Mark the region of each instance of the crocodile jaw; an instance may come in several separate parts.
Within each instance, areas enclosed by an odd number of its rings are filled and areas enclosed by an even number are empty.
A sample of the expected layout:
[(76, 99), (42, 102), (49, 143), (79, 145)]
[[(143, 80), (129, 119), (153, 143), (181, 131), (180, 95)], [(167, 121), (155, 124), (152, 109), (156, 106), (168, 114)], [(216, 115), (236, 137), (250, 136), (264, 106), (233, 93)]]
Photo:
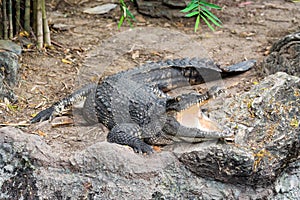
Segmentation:
[(183, 126), (190, 128), (196, 128), (205, 131), (209, 132), (212, 131), (217, 131), (221, 132), (222, 131), (219, 125), (215, 122), (211, 120), (206, 116), (202, 113), (201, 109), (199, 104), (195, 104), (188, 108), (177, 113), (176, 114), (176, 120)]

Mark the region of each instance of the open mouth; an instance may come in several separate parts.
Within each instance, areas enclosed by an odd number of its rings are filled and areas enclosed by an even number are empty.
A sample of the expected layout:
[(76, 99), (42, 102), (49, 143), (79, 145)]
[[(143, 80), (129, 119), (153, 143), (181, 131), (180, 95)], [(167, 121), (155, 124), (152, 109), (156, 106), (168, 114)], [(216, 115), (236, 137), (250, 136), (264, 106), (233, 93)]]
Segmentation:
[(203, 113), (200, 108), (200, 106), (199, 104), (195, 104), (186, 109), (176, 113), (176, 120), (183, 126), (190, 128), (196, 128), (205, 131), (211, 132), (216, 131), (220, 132), (222, 131), (219, 125), (215, 122), (211, 120), (206, 116)]

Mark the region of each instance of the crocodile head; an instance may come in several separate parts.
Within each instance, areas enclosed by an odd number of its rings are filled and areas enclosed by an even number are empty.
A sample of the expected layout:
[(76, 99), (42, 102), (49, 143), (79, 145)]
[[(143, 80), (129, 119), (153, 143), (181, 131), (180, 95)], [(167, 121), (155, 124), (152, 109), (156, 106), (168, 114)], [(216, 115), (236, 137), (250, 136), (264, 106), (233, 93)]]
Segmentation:
[(178, 98), (174, 100), (169, 102), (168, 108), (169, 110), (168, 115), (171, 116), (168, 126), (168, 133), (179, 138), (188, 138), (188, 141), (196, 142), (204, 140), (216, 139), (218, 138), (223, 139), (227, 141), (232, 141), (234, 134), (232, 131), (227, 128), (220, 125), (216, 122), (208, 118), (201, 110), (200, 106), (206, 103), (208, 98), (210, 98), (209, 94), (200, 95), (198, 94), (191, 93), (186, 95), (181, 95), (179, 99)]

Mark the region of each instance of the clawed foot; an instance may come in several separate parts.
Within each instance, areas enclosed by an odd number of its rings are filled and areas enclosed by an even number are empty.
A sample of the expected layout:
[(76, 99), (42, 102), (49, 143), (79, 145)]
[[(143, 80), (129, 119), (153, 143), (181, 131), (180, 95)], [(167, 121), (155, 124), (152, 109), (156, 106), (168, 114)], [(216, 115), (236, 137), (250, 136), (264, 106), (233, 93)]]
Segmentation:
[(141, 141), (139, 142), (138, 142), (134, 144), (133, 145), (132, 147), (135, 152), (138, 153), (145, 153), (149, 155), (153, 153), (154, 153), (154, 152), (151, 146)]
[(131, 123), (122, 123), (124, 124), (119, 124), (114, 126), (110, 131), (108, 134), (107, 139), (108, 142), (121, 144), (122, 145), (127, 145), (133, 148), (133, 150), (137, 153), (145, 153), (149, 154), (153, 153), (153, 150), (151, 146), (147, 144), (141, 139), (143, 134), (141, 129), (137, 124)]
[(44, 110), (43, 110), (40, 112), (34, 117), (30, 120), (30, 123), (35, 123), (44, 121), (52, 118), (54, 111), (54, 107), (52, 106), (48, 108)]

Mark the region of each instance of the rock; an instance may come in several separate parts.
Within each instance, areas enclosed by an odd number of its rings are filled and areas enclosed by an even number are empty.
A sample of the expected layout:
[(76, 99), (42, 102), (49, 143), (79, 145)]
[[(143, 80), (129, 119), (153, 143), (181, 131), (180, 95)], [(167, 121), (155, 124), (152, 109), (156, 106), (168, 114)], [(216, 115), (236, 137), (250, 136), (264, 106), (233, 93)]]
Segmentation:
[(285, 73), (279, 72), (275, 74), (267, 77), (259, 84), (254, 86), (250, 91), (230, 99), (226, 99), (223, 111), (216, 109), (210, 113), (210, 116), (218, 116), (218, 112), (226, 112), (226, 116), (215, 117), (236, 132), (236, 140), (234, 145), (226, 144), (213, 144), (206, 147), (193, 148), (191, 151), (187, 147), (184, 153), (178, 153), (179, 160), (185, 164), (192, 171), (202, 177), (211, 178), (225, 182), (251, 185), (257, 187), (266, 186), (273, 183), (285, 167), (299, 158), (300, 146), (299, 129), (300, 115), (300, 100), (299, 96), (300, 88), (300, 78), (288, 75)]
[(21, 55), (22, 50), (20, 46), (13, 42), (9, 40), (0, 40), (0, 53), (1, 51), (2, 50), (9, 51), (14, 53), (18, 55)]
[(106, 4), (98, 6), (91, 8), (87, 8), (82, 12), (89, 14), (103, 14), (107, 13), (113, 9), (115, 9), (117, 6), (117, 4)]
[(232, 199), (236, 197), (254, 197), (258, 195), (266, 196), (265, 192), (271, 193), (271, 189), (265, 189), (263, 193), (249, 188), (244, 192), (245, 188), (233, 185), (229, 185), (219, 182), (202, 179), (196, 176), (188, 170), (177, 159), (171, 152), (156, 153), (150, 156), (136, 154), (129, 148), (115, 144), (111, 144), (106, 142), (98, 142), (82, 151), (74, 152), (72, 156), (67, 158), (60, 155), (60, 152), (54, 152), (39, 136), (26, 133), (14, 128), (2, 128), (0, 131), (0, 185), (1, 187), (0, 198), (15, 199), (123, 199), (125, 194), (128, 199), (173, 199), (177, 198), (188, 199), (195, 199), (199, 198), (204, 199)]
[(2, 99), (6, 98), (11, 101), (13, 102), (17, 100), (17, 99), (12, 89), (16, 84), (17, 82), (17, 77), (19, 65), (18, 62), (18, 56), (21, 52), (21, 47), (10, 41), (2, 40), (0, 40), (0, 64), (1, 68), (0, 73), (0, 99)]
[(275, 187), (276, 195), (274, 196), (274, 200), (289, 199), (294, 199), (294, 197), (300, 197), (300, 169), (300, 160), (298, 159), (297, 161), (293, 163), (286, 169), (285, 169), (283, 174), (277, 179), (275, 183)]
[(288, 35), (280, 39), (280, 40), (273, 44), (272, 48), (270, 50), (270, 54), (266, 57), (262, 63), (262, 72), (265, 74), (273, 74), (279, 71), (285, 72), (291, 75), (294, 75), (300, 77), (300, 32), (296, 32)]
[(74, 25), (70, 25), (59, 23), (55, 24), (53, 24), (53, 28), (57, 30), (64, 31), (66, 31), (71, 30), (69, 29), (76, 27)]
[[(173, 0), (137, 0), (138, 11), (142, 14), (154, 17), (165, 17), (169, 19), (175, 18), (178, 17), (184, 17), (186, 13), (179, 12), (187, 5), (184, 1), (180, 1), (178, 4), (179, 1)], [(176, 5), (178, 6), (173, 6)]]

